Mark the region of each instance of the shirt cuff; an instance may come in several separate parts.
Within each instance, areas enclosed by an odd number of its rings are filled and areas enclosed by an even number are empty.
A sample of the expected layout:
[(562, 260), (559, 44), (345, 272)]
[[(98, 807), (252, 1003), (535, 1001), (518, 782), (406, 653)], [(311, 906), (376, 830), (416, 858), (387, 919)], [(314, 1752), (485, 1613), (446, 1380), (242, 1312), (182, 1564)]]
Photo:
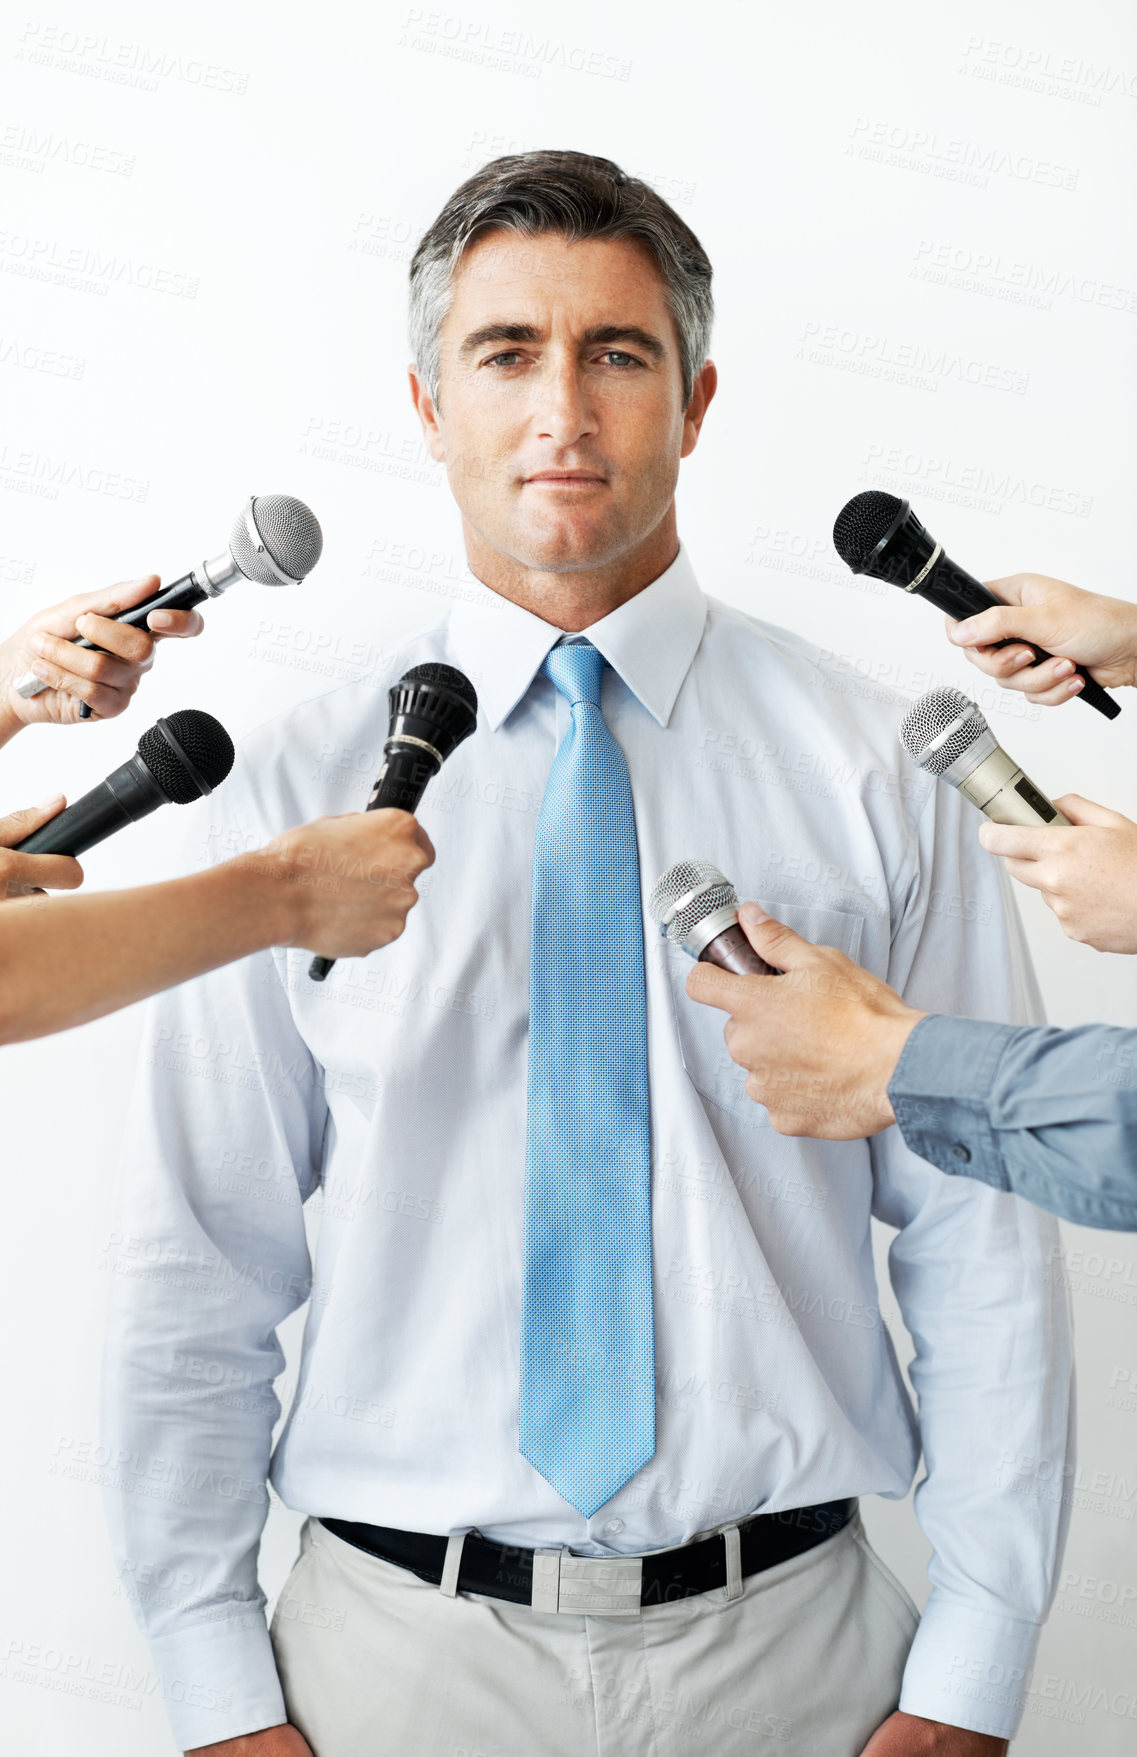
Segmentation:
[(1011, 1188), (997, 1133), (990, 1126), (989, 1105), (997, 1068), (1009, 1042), (1021, 1027), (932, 1014), (919, 1021), (907, 1040), (888, 1088), (888, 1096), (907, 1147), (946, 1173), (971, 1177), (1001, 1190)]
[(170, 1725), (179, 1751), (186, 1751), (288, 1722), (264, 1611), (249, 1611), (205, 1625), (193, 1624), (148, 1639)]
[(906, 1664), (899, 1707), (903, 1712), (999, 1738), (1013, 1739), (1020, 1722), (1040, 1634), (1039, 1625), (983, 1611), (934, 1592), (925, 1609)]

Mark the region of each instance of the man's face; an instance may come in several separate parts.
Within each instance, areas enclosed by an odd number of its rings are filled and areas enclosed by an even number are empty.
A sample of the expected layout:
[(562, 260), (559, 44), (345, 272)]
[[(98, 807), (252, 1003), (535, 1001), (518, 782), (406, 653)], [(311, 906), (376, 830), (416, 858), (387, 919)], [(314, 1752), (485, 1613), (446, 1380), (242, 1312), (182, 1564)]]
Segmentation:
[(466, 521), (490, 547), (531, 569), (560, 573), (602, 567), (633, 551), (658, 526), (672, 504), (680, 458), (694, 448), (699, 419), (685, 418), (677, 336), (659, 273), (646, 249), (627, 239), (570, 243), (557, 233), (530, 238), (496, 229), (467, 250), (456, 276), (452, 302), (442, 327), (438, 406), (419, 390), (418, 403), (432, 455), (447, 465), (450, 486)]

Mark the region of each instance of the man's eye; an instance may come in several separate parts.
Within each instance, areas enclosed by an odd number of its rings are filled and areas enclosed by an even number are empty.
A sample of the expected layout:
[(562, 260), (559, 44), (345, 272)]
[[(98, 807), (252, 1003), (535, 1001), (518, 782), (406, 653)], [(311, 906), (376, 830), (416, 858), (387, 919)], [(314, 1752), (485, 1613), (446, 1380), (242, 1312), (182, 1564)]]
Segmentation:
[(602, 358), (618, 365), (637, 365), (641, 364), (637, 358), (626, 352), (618, 350), (606, 350)]
[(522, 357), (517, 350), (508, 350), (490, 357), (484, 364), (489, 365), (502, 364), (509, 365), (516, 364)]

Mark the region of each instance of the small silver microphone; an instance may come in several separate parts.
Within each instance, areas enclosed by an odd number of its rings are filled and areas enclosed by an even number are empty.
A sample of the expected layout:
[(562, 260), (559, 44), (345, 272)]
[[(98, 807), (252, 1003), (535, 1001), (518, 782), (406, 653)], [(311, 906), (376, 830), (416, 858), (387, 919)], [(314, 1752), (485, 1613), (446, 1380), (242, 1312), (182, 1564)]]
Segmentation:
[(1025, 827), (1069, 825), (1069, 821), (999, 745), (978, 705), (956, 688), (940, 688), (923, 695), (904, 717), (899, 728), (900, 738), (913, 761), (926, 772), (953, 785), (994, 822)]
[(677, 862), (660, 876), (650, 894), (647, 911), (658, 924), (660, 933), (699, 961), (710, 962), (736, 974), (780, 974), (755, 952), (738, 921), (739, 899), (734, 887), (714, 864), (701, 858)]
[[(315, 567), (322, 553), (323, 535), (316, 517), (302, 501), (286, 495), (251, 496), (231, 526), (228, 547), (222, 554), (204, 562), (150, 598), (115, 616), (114, 620), (145, 628), (147, 616), (155, 609), (186, 609), (220, 595), (239, 578), (270, 586), (299, 584)], [(29, 670), (16, 680), (15, 690), (27, 700), (51, 686)], [(89, 648), (95, 643), (77, 638), (72, 644)]]

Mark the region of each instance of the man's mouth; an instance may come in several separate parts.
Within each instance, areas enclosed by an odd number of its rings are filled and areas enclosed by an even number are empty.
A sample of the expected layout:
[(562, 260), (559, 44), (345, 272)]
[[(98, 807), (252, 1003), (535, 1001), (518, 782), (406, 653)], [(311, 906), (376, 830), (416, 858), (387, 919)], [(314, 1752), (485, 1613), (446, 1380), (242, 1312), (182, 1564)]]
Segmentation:
[(572, 488), (603, 485), (605, 478), (596, 472), (577, 470), (541, 472), (524, 479), (523, 485), (543, 485)]

